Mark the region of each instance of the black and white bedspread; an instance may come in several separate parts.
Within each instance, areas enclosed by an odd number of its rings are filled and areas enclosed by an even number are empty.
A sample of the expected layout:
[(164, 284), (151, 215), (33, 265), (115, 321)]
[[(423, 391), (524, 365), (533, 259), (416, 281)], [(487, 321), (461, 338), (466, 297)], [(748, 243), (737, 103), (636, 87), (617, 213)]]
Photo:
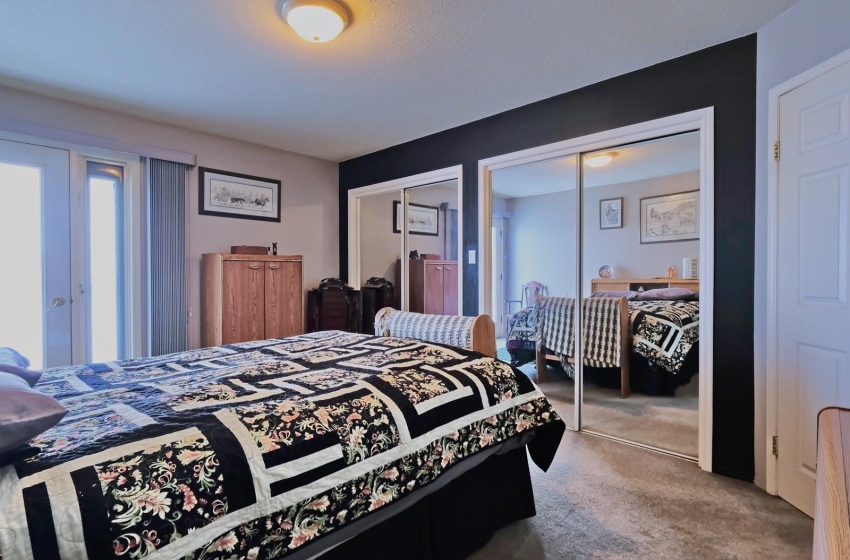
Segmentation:
[(37, 388), (58, 398), (70, 411), (62, 422), (32, 442), (41, 452), (0, 468), (0, 556), (1, 560), (103, 558), (269, 559), (286, 558), (305, 546), (424, 488), (467, 458), (533, 433), (528, 451), (541, 468), (548, 468), (565, 426), (546, 399), (528, 378), (504, 363), (476, 353), (410, 339), (331, 332), (217, 347), (152, 358), (47, 370)]
[(632, 344), (633, 351), (673, 374), (680, 372), (687, 356), (692, 347), (699, 339), (699, 301), (629, 301)]
[[(650, 301), (629, 301), (631, 338), (630, 343), (631, 350), (668, 372), (675, 374), (680, 372), (688, 353), (699, 338), (699, 301), (666, 301), (654, 300)], [(513, 316), (508, 325), (506, 348), (511, 356), (511, 363), (517, 367), (535, 360), (535, 351), (540, 329), (548, 332), (567, 324), (555, 325), (540, 305), (522, 310)], [(592, 337), (585, 339), (585, 346), (592, 352), (610, 354), (612, 337)], [(596, 320), (593, 327), (586, 320), (585, 331), (594, 330), (598, 333), (608, 332), (614, 334), (619, 332), (617, 321)], [(610, 364), (589, 363), (586, 359), (585, 364), (597, 367), (611, 367)], [(547, 298), (553, 301), (564, 298)]]

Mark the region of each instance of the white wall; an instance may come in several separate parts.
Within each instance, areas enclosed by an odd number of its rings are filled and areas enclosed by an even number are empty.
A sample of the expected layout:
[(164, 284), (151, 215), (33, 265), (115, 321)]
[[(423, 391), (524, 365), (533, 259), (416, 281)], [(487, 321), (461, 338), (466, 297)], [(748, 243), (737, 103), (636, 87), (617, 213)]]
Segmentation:
[(764, 488), (766, 478), (765, 455), (766, 327), (767, 235), (767, 171), (773, 139), (767, 137), (768, 125), (768, 94), (770, 89), (820, 63), (850, 48), (850, 35), (847, 28), (850, 21), (850, 2), (846, 0), (802, 0), (758, 32), (757, 77), (756, 207), (755, 284), (754, 290), (755, 310), (755, 483)]
[(211, 252), (228, 252), (231, 245), (269, 245), (277, 241), (279, 254), (300, 254), (304, 256), (304, 273), (305, 289), (316, 286), (322, 277), (339, 276), (338, 254), (339, 233), (338, 220), (338, 164), (331, 162), (129, 116), (0, 86), (0, 117), (44, 125), (141, 144), (197, 154), (197, 165), (282, 180), (282, 217), (281, 224), (198, 215), (198, 171), (192, 170), (189, 183), (188, 242), (190, 301), (189, 346), (200, 346), (200, 300), (199, 279), (201, 254)]
[(540, 282), (548, 288), (548, 294), (554, 296), (572, 296), (576, 295), (575, 282), (575, 191), (571, 190), (542, 195), (507, 199), (507, 211), (511, 214), (506, 231), (505, 254), (505, 300), (520, 299), (522, 286), (531, 281)]
[[(640, 198), (699, 189), (699, 172), (694, 172), (585, 189), (583, 195), (583, 223), (584, 293), (590, 294), (590, 279), (598, 277), (598, 269), (605, 264), (612, 265), (615, 278), (648, 278), (666, 276), (667, 266), (674, 264), (680, 276), (682, 257), (699, 257), (699, 240), (640, 245)], [(535, 280), (547, 285), (550, 295), (575, 296), (575, 190), (506, 200), (509, 214), (506, 249), (506, 299), (518, 299), (523, 284)], [(599, 230), (599, 200), (624, 197), (623, 228)]]

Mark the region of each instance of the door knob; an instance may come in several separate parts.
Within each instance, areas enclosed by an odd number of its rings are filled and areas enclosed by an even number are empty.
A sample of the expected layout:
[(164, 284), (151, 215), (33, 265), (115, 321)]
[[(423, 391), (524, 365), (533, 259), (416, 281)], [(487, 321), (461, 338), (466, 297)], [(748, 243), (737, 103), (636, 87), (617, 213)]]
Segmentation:
[(62, 297), (54, 297), (52, 300), (52, 304), (50, 308), (49, 307), (48, 312), (54, 308), (63, 306), (65, 303), (65, 299)]

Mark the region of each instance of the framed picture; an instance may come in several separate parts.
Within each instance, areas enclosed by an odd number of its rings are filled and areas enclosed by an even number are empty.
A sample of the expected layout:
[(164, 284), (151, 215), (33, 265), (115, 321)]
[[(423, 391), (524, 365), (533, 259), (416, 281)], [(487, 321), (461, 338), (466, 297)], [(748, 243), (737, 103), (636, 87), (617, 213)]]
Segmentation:
[[(408, 208), (408, 233), (415, 235), (421, 235), (438, 236), (439, 229), (439, 209), (438, 207), (409, 203)], [(401, 233), (402, 215), (402, 206), (400, 201), (393, 201), (393, 233)]]
[(623, 197), (607, 199), (600, 200), (600, 229), (614, 229), (623, 227)]
[(281, 222), (281, 182), (276, 180), (201, 167), (199, 171), (199, 214), (206, 215), (276, 222)]
[(682, 241), (699, 239), (700, 230), (699, 215), (700, 217), (699, 198), (700, 192), (698, 190), (673, 194), (642, 198), (640, 202), (641, 212), (641, 225), (640, 244)]

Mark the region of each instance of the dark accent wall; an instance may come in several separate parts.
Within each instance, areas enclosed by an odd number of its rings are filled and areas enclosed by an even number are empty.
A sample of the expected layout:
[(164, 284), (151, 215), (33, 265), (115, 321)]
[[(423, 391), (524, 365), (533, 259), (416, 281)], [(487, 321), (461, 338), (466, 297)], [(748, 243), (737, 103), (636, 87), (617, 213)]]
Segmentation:
[[(710, 48), (474, 122), (340, 163), (340, 263), (342, 275), (347, 274), (347, 190), (455, 165), (463, 164), (464, 256), (469, 249), (477, 249), (478, 220), (477, 211), (477, 165), (481, 159), (711, 106), (715, 109), (715, 279), (713, 471), (752, 482), (754, 474), (753, 311), (754, 248), (756, 35), (752, 35)], [(477, 314), (477, 265), (464, 265), (464, 314)], [(465, 95), (460, 87), (455, 95)]]

